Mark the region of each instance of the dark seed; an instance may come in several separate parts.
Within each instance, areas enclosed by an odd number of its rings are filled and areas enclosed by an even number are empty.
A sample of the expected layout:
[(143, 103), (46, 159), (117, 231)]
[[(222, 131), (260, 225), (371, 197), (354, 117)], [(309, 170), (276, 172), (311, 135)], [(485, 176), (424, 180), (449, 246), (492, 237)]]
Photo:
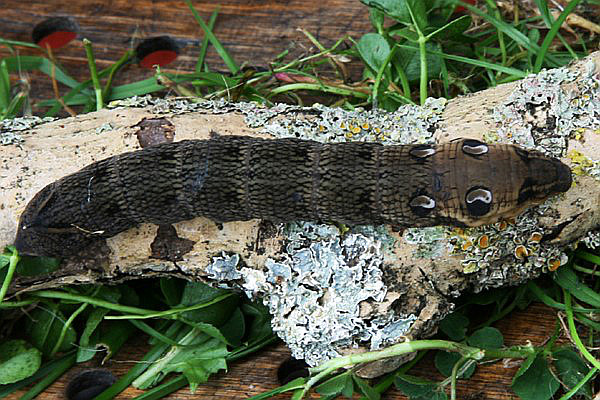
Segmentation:
[(155, 65), (163, 66), (168, 64), (175, 60), (180, 50), (179, 45), (171, 38), (167, 36), (162, 36), (158, 37), (150, 38), (141, 42), (136, 49), (136, 55), (139, 60), (139, 64), (143, 67), (147, 68), (151, 68)]
[(34, 27), (32, 34), (32, 38), (35, 43), (41, 47), (48, 47), (55, 49), (62, 47), (77, 37), (79, 30), (79, 26), (73, 18), (67, 17), (52, 17), (41, 22)]
[(308, 364), (303, 360), (298, 360), (290, 357), (286, 361), (282, 362), (277, 371), (278, 380), (281, 385), (288, 383), (293, 380), (300, 377), (306, 377), (309, 375), (308, 370)]
[(92, 399), (116, 382), (116, 378), (110, 371), (103, 369), (95, 369), (93, 370), (86, 370), (73, 377), (67, 386), (66, 391), (66, 396), (68, 400), (88, 400)]

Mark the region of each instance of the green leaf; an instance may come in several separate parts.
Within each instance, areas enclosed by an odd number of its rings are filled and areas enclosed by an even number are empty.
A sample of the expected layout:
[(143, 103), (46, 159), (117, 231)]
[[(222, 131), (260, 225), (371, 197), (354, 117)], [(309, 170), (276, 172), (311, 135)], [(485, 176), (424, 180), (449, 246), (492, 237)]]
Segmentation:
[(426, 38), (430, 39), (439, 37), (443, 36), (446, 41), (448, 38), (459, 37), (470, 27), (472, 20), (471, 15), (465, 15), (451, 21), (442, 27), (428, 34)]
[(383, 31), (384, 19), (384, 13), (377, 9), (373, 7), (369, 8), (369, 18), (371, 23), (373, 27), (378, 32), (379, 32)]
[[(214, 326), (208, 323), (198, 322), (189, 323), (201, 332), (226, 344), (232, 345), (231, 344), (221, 331), (221, 330)], [(185, 319), (184, 322), (188, 322)], [(238, 310), (236, 309), (234, 313)]]
[(339, 394), (342, 394), (347, 397), (349, 393), (351, 398), (353, 391), (353, 382), (352, 377), (349, 371), (340, 374), (329, 379), (316, 387), (315, 391), (322, 395), (331, 396), (335, 396)]
[[(419, 50), (418, 48), (401, 45), (397, 46), (403, 51), (397, 51), (395, 56), (392, 62), (398, 64), (398, 67), (404, 70), (408, 80), (411, 83), (419, 81), (421, 69), (420, 63), (421, 65)], [(427, 51), (426, 60), (428, 67), (428, 74), (431, 79), (436, 78), (441, 74), (443, 62), (442, 53), (435, 51), (441, 49), (438, 43), (428, 42), (425, 45)]]
[(512, 388), (515, 393), (523, 400), (547, 400), (552, 397), (559, 387), (559, 383), (554, 377), (550, 371), (547, 362), (543, 355), (538, 355), (527, 369), (513, 381)]
[[(561, 382), (569, 389), (570, 389), (577, 385), (586, 375), (589, 372), (589, 368), (576, 352), (569, 348), (564, 348), (555, 351), (552, 353), (553, 363), (555, 369)], [(586, 398), (592, 398), (592, 391), (589, 382), (588, 382), (577, 391), (577, 395), (583, 396)]]
[(161, 372), (166, 375), (170, 372), (180, 372), (184, 374), (190, 383), (190, 388), (193, 393), (196, 389), (198, 384), (205, 383), (210, 375), (221, 369), (227, 369), (225, 358), (228, 353), (225, 343), (215, 339), (211, 339), (197, 347), (184, 349), (177, 354)]
[[(286, 392), (303, 388), (307, 378), (298, 378), (282, 386), (278, 387), (274, 389), (246, 399), (247, 400), (261, 400), (268, 399), (278, 394)], [(293, 400), (297, 397), (292, 397)], [(293, 394), (296, 395), (297, 392)]]
[[(239, 301), (239, 296), (229, 296), (221, 301), (204, 308), (183, 313), (181, 317), (196, 322), (202, 322), (218, 326), (220, 326), (229, 320)], [(226, 293), (224, 289), (217, 289), (200, 282), (187, 282), (182, 295), (180, 306), (184, 307), (206, 303)]]
[(0, 254), (0, 269), (1, 269), (9, 265), (10, 261), (10, 255)]
[(381, 11), (388, 16), (398, 21), (403, 22), (407, 24), (412, 24), (412, 20), (411, 20), (406, 1), (404, 0), (361, 0), (361, 2), (369, 7), (375, 8)]
[(427, 26), (427, 15), (425, 7), (425, 2), (422, 0), (361, 0), (362, 3), (366, 5), (377, 9), (385, 13), (387, 16), (392, 18), (407, 25), (413, 25), (414, 23), (411, 17), (411, 10), (415, 21), (421, 31)]
[(456, 341), (460, 341), (464, 339), (469, 323), (469, 319), (461, 313), (457, 312), (453, 312), (445, 317), (440, 324), (440, 330), (446, 334), (451, 340)]
[[(45, 354), (50, 354), (58, 340), (60, 340), (61, 332), (65, 324), (66, 319), (64, 315), (59, 309), (58, 304), (50, 303), (41, 303), (36, 309), (31, 312), (25, 324), (25, 332), (27, 332), (33, 345)], [(71, 348), (76, 340), (76, 333), (73, 327), (69, 326), (58, 350), (59, 351), (65, 351)]]
[(533, 364), (537, 357), (539, 353), (534, 353), (536, 354), (529, 355), (522, 363), (519, 369), (515, 374), (513, 377), (513, 383), (514, 383), (516, 379), (525, 373), (532, 364)]
[[(437, 351), (435, 355), (434, 362), (436, 367), (440, 373), (447, 377), (452, 376), (452, 370), (457, 362), (462, 359), (461, 355), (455, 352)], [(459, 379), (469, 379), (475, 371), (476, 365), (472, 363), (463, 373), (458, 376)]]
[(380, 400), (381, 395), (374, 389), (369, 385), (368, 386), (367, 382), (357, 376), (353, 374), (352, 373), (352, 378), (357, 385), (357, 386), (362, 394), (366, 396), (368, 400)]
[(106, 314), (110, 313), (110, 310), (103, 308), (95, 308), (88, 316), (84, 330), (81, 335), (77, 352), (77, 362), (84, 362), (93, 358), (96, 353), (96, 346), (90, 346), (90, 338)]
[(503, 347), (503, 336), (501, 332), (497, 329), (492, 327), (485, 327), (476, 331), (467, 339), (467, 343), (472, 346), (481, 348), (486, 349), (497, 349)]
[(248, 330), (246, 340), (249, 342), (267, 337), (272, 334), (271, 322), (271, 316), (267, 307), (261, 303), (244, 303), (241, 307), (243, 313), (251, 319), (250, 326)]
[(575, 273), (570, 267), (565, 266), (558, 269), (554, 272), (553, 278), (556, 283), (569, 292), (576, 298), (584, 302), (597, 308), (600, 308), (600, 294), (581, 282)]
[(410, 397), (411, 400), (447, 400), (448, 398), (445, 392), (439, 390), (438, 386), (436, 384), (423, 379), (406, 375), (397, 375), (394, 381), (395, 386), (404, 394)]
[(405, 0), (407, 6), (412, 13), (412, 17), (414, 18), (414, 22), (411, 18), (411, 22), (415, 23), (422, 32), (427, 28), (428, 23), (427, 14), (425, 6), (426, 1), (420, 0)]
[(26, 378), (34, 374), (39, 368), (41, 364), (41, 359), (42, 355), (40, 351), (33, 347), (23, 340), (11, 340), (0, 344), (0, 384), (4, 385), (16, 382)]
[(390, 36), (399, 36), (409, 41), (414, 43), (418, 43), (419, 37), (418, 35), (415, 31), (408, 27), (406, 27), (399, 29), (395, 29), (389, 32)]
[(231, 318), (225, 324), (221, 326), (219, 330), (222, 334), (227, 343), (233, 346), (240, 346), (245, 333), (245, 329), (246, 329), (244, 316), (242, 312), (238, 307), (233, 312)]
[(161, 290), (166, 302), (170, 306), (174, 306), (180, 302), (183, 288), (185, 284), (181, 279), (171, 278), (160, 278), (159, 282)]
[(60, 259), (48, 257), (43, 257), (21, 256), (21, 258), (17, 268), (17, 273), (22, 276), (32, 276), (48, 274), (57, 270), (60, 266)]
[(363, 35), (357, 44), (357, 49), (361, 57), (371, 70), (376, 73), (385, 62), (390, 52), (390, 47), (384, 37), (376, 33), (370, 33)]

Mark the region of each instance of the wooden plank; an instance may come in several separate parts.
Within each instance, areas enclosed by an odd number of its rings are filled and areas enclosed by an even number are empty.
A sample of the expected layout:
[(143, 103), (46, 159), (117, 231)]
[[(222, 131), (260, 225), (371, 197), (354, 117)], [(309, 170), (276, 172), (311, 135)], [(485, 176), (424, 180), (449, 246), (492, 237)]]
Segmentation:
[[(84, 37), (92, 41), (99, 69), (104, 68), (119, 59), (131, 45), (133, 38), (145, 38), (162, 35), (168, 35), (187, 44), (176, 61), (163, 70), (169, 72), (190, 72), (194, 69), (203, 33), (184, 1), (155, 2), (147, 0), (137, 0), (97, 1), (91, 4), (84, 1), (63, 2), (55, 0), (47, 1), (34, 0), (26, 2), (13, 2), (0, 13), (1, 36), (7, 39), (30, 41), (33, 26), (51, 16), (71, 16), (77, 20), (81, 29), (80, 39)], [(357, 1), (329, 0), (319, 1), (302, 1), (298, 0), (277, 2), (224, 0), (217, 3), (209, 1), (193, 1), (194, 7), (207, 22), (212, 11), (219, 7), (219, 14), (214, 32), (217, 37), (239, 64), (246, 62), (250, 65), (265, 67), (278, 54), (288, 48), (293, 56), (305, 53), (314, 46), (296, 28), (302, 28), (311, 33), (326, 46), (330, 46), (347, 33), (358, 40), (361, 35), (371, 30), (366, 6)], [(56, 57), (71, 75), (80, 81), (90, 78), (82, 40), (78, 40), (55, 52)], [(35, 73), (31, 78), (33, 100), (53, 98), (50, 80)], [(116, 85), (151, 77), (154, 71), (133, 65), (117, 76)], [(227, 72), (227, 68), (211, 45), (206, 59), (212, 70)], [(19, 49), (20, 54), (40, 54), (33, 49)], [(0, 58), (11, 55), (5, 47), (0, 47)]]
[[(290, 351), (280, 342), (250, 357), (231, 364), (227, 373), (222, 372), (215, 375), (205, 385), (200, 385), (195, 394), (191, 394), (188, 388), (183, 388), (165, 399), (174, 399), (237, 400), (256, 395), (279, 386), (277, 379), (277, 370), (280, 364), (290, 357)], [(512, 378), (520, 365), (520, 360), (510, 360), (510, 362), (501, 361), (478, 366), (474, 375), (467, 381), (459, 380), (457, 387), (457, 399), (480, 399), (511, 400), (519, 398), (510, 389)], [(523, 311), (514, 312), (508, 317), (498, 322), (495, 326), (503, 332), (506, 346), (521, 345), (531, 341), (534, 346), (542, 345), (553, 333), (556, 322), (556, 312), (540, 303), (535, 303)], [(132, 340), (105, 366), (118, 377), (122, 375), (140, 359), (148, 348), (145, 338), (137, 337)], [(62, 398), (67, 384), (76, 375), (87, 368), (96, 368), (98, 360), (94, 359), (90, 362), (74, 368), (49, 387), (38, 399), (43, 400), (48, 399)], [(445, 378), (435, 369), (433, 361), (433, 351), (409, 373), (439, 382)], [(397, 389), (391, 389), (382, 398), (386, 400), (408, 400)], [(118, 396), (119, 399), (131, 399), (144, 392), (130, 387)], [(272, 398), (276, 400), (290, 399), (290, 394), (282, 394)], [(24, 392), (20, 392), (7, 398), (17, 400)]]

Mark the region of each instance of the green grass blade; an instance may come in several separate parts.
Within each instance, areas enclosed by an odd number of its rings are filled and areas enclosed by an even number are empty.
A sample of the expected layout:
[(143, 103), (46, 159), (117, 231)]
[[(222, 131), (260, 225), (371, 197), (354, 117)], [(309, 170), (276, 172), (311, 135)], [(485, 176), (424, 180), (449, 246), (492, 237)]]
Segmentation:
[(17, 46), (34, 48), (38, 49), (43, 50), (42, 48), (37, 45), (33, 43), (20, 41), (6, 39), (0, 38), (0, 44), (8, 46)]
[[(462, 1), (459, 3), (473, 13), (479, 16), (494, 26), (500, 31), (508, 36), (521, 46), (524, 47), (534, 54), (540, 54), (540, 46), (530, 41), (528, 37), (513, 26), (503, 21), (498, 19), (493, 16), (482, 11), (480, 9)], [(556, 67), (562, 65), (553, 55), (546, 54), (545, 58), (549, 62), (551, 66)]]
[(61, 362), (57, 363), (53, 369), (41, 380), (28, 390), (26, 394), (21, 397), (20, 396), (20, 400), (31, 400), (37, 397), (41, 393), (50, 385), (53, 383), (76, 363), (76, 354), (74, 353), (62, 359), (61, 358)]
[(185, 0), (186, 6), (187, 4), (192, 12), (195, 19), (200, 26), (219, 55), (223, 60), (227, 66), (230, 71), (234, 74), (238, 73), (239, 69), (238, 65), (236, 63), (225, 48), (221, 44), (216, 37), (208, 27), (202, 19), (196, 10), (193, 6), (190, 0)]
[(163, 398), (169, 394), (174, 392), (185, 386), (188, 382), (186, 377), (184, 375), (180, 375), (176, 377), (165, 383), (155, 387), (138, 396), (135, 397), (131, 400), (157, 400)]
[(586, 303), (596, 308), (600, 308), (600, 294), (595, 291), (581, 282), (571, 267), (567, 265), (559, 268), (558, 270), (554, 272), (553, 278), (555, 282), (568, 292), (581, 301)]
[(595, 255), (589, 252), (579, 249), (575, 252), (575, 256), (579, 258), (600, 266), (600, 256)]
[(0, 110), (5, 110), (8, 108), (10, 101), (10, 78), (9, 74), (8, 67), (5, 60), (0, 61)]
[[(22, 71), (26, 71), (37, 70), (49, 76), (52, 76), (52, 62), (46, 58), (37, 56), (31, 56), (21, 55), (23, 56), (8, 57), (3, 60), (6, 61), (9, 72), (18, 73)], [(72, 78), (63, 71), (57, 64), (55, 67), (55, 79), (60, 82), (72, 88), (76, 87), (79, 83), (78, 81)]]
[(170, 346), (161, 343), (161, 344), (155, 346), (146, 353), (143, 358), (116, 382), (102, 393), (94, 398), (94, 400), (109, 400), (114, 398), (125, 389), (154, 362), (158, 360), (161, 356)]
[(553, 23), (551, 29), (546, 35), (542, 44), (539, 52), (536, 59), (533, 71), (535, 73), (539, 73), (542, 67), (543, 62), (546, 57), (549, 48), (555, 36), (557, 35), (560, 28), (568, 16), (578, 4), (581, 0), (571, 0), (560, 15), (558, 19)]
[[(204, 66), (206, 53), (208, 49), (209, 39), (206, 34), (203, 39), (195, 69), (196, 73), (202, 72), (202, 67)], [(219, 9), (218, 8), (213, 11), (209, 20), (208, 27), (211, 32), (214, 28)]]
[(96, 96), (96, 112), (102, 109), (104, 105), (102, 94), (102, 89), (100, 85), (96, 64), (92, 46), (91, 42), (87, 39), (84, 38), (83, 41), (91, 77), (94, 89)]
[(136, 96), (147, 94), (166, 89), (165, 86), (158, 84), (155, 77), (152, 77), (147, 79), (129, 84), (122, 85), (113, 87), (109, 97), (106, 101), (111, 101)]
[[(488, 62), (455, 55), (444, 53), (429, 49), (428, 52), (430, 54), (440, 56), (446, 59), (480, 67), (485, 69), (489, 69), (497, 71), (520, 78), (527, 77), (528, 73), (515, 68), (507, 67), (501, 65), (495, 64)], [(414, 47), (406, 45), (396, 45), (402, 48), (409, 49), (412, 51), (416, 51), (418, 49)]]

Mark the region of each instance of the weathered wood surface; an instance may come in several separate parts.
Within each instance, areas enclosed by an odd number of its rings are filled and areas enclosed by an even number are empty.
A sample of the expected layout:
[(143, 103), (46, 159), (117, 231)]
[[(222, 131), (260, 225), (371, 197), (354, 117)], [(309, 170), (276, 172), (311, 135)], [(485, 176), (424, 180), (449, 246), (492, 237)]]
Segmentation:
[[(186, 45), (175, 62), (162, 70), (166, 72), (193, 72), (203, 35), (202, 31), (183, 1), (153, 2), (145, 0), (98, 1), (91, 3), (83, 1), (64, 2), (60, 0), (16, 2), (1, 0), (0, 37), (31, 42), (31, 31), (36, 24), (51, 16), (73, 16), (78, 22), (81, 29), (80, 38), (87, 38), (92, 41), (96, 59), (99, 69), (105, 68), (120, 58), (126, 50), (137, 45), (140, 39), (164, 35), (168, 35)], [(291, 57), (306, 54), (315, 49), (298, 28), (305, 29), (328, 47), (347, 34), (358, 40), (361, 35), (371, 30), (367, 7), (358, 1), (330, 0), (318, 1), (250, 1), (224, 0), (219, 2), (207, 1), (192, 1), (193, 5), (206, 22), (214, 9), (219, 8), (219, 15), (214, 30), (215, 35), (239, 64), (246, 63), (250, 65), (264, 67), (284, 50), (289, 49)], [(55, 56), (72, 76), (81, 81), (90, 78), (82, 42), (78, 40), (57, 51)], [(33, 100), (54, 98), (50, 81), (45, 76), (34, 74), (31, 79)], [(118, 75), (116, 84), (128, 83), (150, 77), (155, 72), (133, 64)], [(227, 72), (226, 66), (211, 45), (207, 54), (207, 62), (212, 70)], [(5, 47), (0, 47), (0, 58), (11, 55)], [(19, 54), (40, 54), (29, 49), (21, 49)]]
[[(277, 370), (280, 364), (290, 356), (289, 350), (281, 343), (263, 350), (259, 354), (232, 364), (227, 373), (220, 373), (211, 378), (206, 384), (199, 386), (197, 392), (192, 395), (186, 387), (165, 398), (175, 400), (199, 399), (208, 400), (240, 400), (277, 387)], [(498, 362), (478, 366), (474, 375), (467, 381), (459, 380), (457, 386), (457, 399), (467, 399), (517, 400), (517, 396), (510, 389), (512, 377), (521, 364), (517, 361), (508, 363)], [(535, 346), (542, 345), (554, 332), (556, 320), (556, 313), (547, 307), (538, 303), (531, 306), (526, 311), (518, 311), (494, 325), (504, 333), (506, 346), (521, 345), (529, 341)], [(134, 361), (141, 358), (147, 346), (144, 339), (139, 338), (130, 342), (105, 366), (117, 376), (121, 376), (132, 366)], [(72, 376), (88, 368), (101, 367), (96, 363), (91, 362), (75, 368), (52, 385), (38, 398), (43, 400), (48, 399), (62, 398), (66, 387)], [(431, 380), (440, 381), (445, 378), (435, 370), (432, 352), (411, 370), (411, 373)], [(408, 400), (397, 389), (391, 389), (381, 398), (385, 400)], [(144, 392), (130, 387), (119, 395), (119, 399), (132, 399)], [(276, 400), (289, 400), (289, 394), (282, 394), (272, 398)], [(6, 399), (17, 400), (23, 392), (18, 393)]]

